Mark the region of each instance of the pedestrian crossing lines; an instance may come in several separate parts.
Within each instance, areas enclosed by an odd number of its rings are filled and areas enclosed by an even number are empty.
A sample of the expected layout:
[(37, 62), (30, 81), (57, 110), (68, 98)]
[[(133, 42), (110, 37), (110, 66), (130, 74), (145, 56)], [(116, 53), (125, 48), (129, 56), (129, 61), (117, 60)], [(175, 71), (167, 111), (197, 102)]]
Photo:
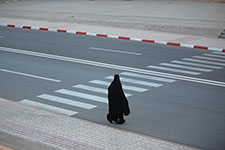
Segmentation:
[(213, 70), (218, 69), (222, 69), (225, 65), (225, 57), (223, 54), (223, 53), (214, 52), (212, 53), (206, 53), (201, 55), (203, 56), (192, 56), (192, 58), (184, 58), (180, 60), (174, 60), (168, 63), (160, 63), (157, 65), (150, 65), (146, 67), (149, 68), (159, 70), (167, 71), (185, 74), (192, 75), (199, 75), (203, 73), (215, 71)]
[[(128, 90), (139, 92), (144, 92), (149, 90), (145, 88), (142, 88), (134, 86), (124, 85), (123, 83), (122, 87), (123, 85), (123, 89)], [(103, 81), (99, 80), (92, 80), (94, 81), (89, 81), (89, 83), (91, 83), (105, 86), (109, 86), (110, 84), (110, 82)]]
[[(42, 101), (28, 99), (24, 99), (20, 101), (22, 103), (35, 106), (35, 107), (39, 107), (70, 116), (78, 114), (77, 109), (75, 112), (74, 109), (78, 108), (82, 109), (89, 110), (96, 108), (101, 104), (107, 104), (108, 102), (107, 93), (108, 95), (108, 87), (113, 80), (113, 76), (107, 76), (101, 80), (93, 80), (88, 82), (84, 84), (77, 84), (70, 87), (66, 89), (64, 88), (53, 91), (53, 94), (46, 94), (46, 93), (39, 95), (35, 96)], [(137, 93), (147, 92), (151, 88), (157, 88), (163, 86), (164, 83), (172, 83), (176, 81), (176, 80), (165, 78), (134, 73), (130, 72), (121, 72), (120, 77), (125, 94), (128, 97), (130, 97)]]
[[(135, 84), (147, 86), (152, 87), (159, 87), (163, 85), (161, 84), (156, 83), (145, 81), (144, 81), (133, 79), (121, 77), (120, 79), (122, 82), (126, 82)], [(112, 79), (115, 77), (111, 76), (107, 76), (109, 77), (104, 77), (108, 79)]]
[(70, 110), (65, 109), (50, 105), (41, 103), (27, 99), (23, 99), (25, 100), (20, 101), (21, 103), (30, 105), (41, 108), (53, 111), (53, 112), (57, 112), (62, 114), (69, 115), (69, 116), (77, 114), (79, 112), (77, 112)]
[[(80, 84), (72, 86), (75, 88), (77, 88), (87, 90), (99, 93), (108, 94), (108, 90), (105, 88), (106, 89), (91, 86)], [(126, 97), (132, 96), (132, 94), (126, 93), (125, 92)]]
[(106, 97), (102, 97), (90, 94), (88, 94), (81, 92), (74, 91), (65, 89), (61, 89), (56, 91), (55, 92), (67, 95), (81, 98), (94, 101), (103, 103), (107, 103), (107, 101), (108, 101)]

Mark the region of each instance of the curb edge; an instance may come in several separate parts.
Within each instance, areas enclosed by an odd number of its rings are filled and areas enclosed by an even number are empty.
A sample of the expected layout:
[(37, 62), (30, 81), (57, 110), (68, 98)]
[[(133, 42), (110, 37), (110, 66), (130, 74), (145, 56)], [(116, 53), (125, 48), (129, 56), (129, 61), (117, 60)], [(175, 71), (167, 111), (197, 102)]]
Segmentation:
[(220, 48), (210, 47), (199, 45), (186, 44), (170, 42), (163, 41), (159, 41), (147, 39), (135, 38), (130, 37), (122, 36), (109, 35), (105, 34), (91, 33), (79, 31), (72, 30), (58, 29), (52, 28), (40, 27), (24, 25), (18, 26), (20, 25), (6, 24), (0, 24), (0, 26), (14, 28), (30, 29), (37, 30), (45, 31), (56, 32), (67, 33), (83, 35), (95, 36), (108, 38), (112, 38), (126, 40), (137, 41), (142, 42), (153, 43), (166, 45), (182, 47), (198, 49), (207, 50), (223, 52), (225, 52), (225, 48)]

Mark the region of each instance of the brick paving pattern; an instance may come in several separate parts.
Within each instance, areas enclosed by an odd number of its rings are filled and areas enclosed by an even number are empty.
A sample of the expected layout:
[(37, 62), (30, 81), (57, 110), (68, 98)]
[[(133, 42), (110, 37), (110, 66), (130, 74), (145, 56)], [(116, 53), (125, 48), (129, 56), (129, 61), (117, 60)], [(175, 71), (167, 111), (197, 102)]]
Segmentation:
[(0, 99), (0, 131), (13, 135), (14, 135), (52, 146), (57, 148), (69, 150), (75, 149), (78, 150), (82, 150), (84, 149), (89, 150), (116, 149), (114, 150), (121, 149), (137, 149), (135, 150), (141, 149), (166, 150), (193, 150), (197, 149), (188, 146), (182, 145), (167, 141), (162, 140), (155, 138), (118, 129), (94, 123), (76, 118), (66, 116), (48, 111), (41, 109), (2, 99)]

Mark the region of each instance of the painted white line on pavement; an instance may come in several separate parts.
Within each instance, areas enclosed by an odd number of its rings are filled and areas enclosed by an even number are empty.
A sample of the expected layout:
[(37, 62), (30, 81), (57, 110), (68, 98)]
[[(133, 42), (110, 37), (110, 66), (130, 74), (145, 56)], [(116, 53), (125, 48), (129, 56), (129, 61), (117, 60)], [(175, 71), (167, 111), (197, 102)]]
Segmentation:
[(160, 44), (167, 45), (167, 42), (161, 41), (155, 41), (155, 43)]
[(156, 69), (170, 71), (175, 72), (188, 74), (193, 75), (198, 75), (202, 73), (198, 72), (188, 71), (183, 70), (170, 68), (166, 67), (157, 66), (151, 65), (152, 66), (148, 66), (146, 67)]
[(170, 61), (173, 63), (181, 64), (195, 66), (199, 67), (203, 67), (213, 69), (222, 69), (223, 67), (214, 66), (210, 65), (206, 65), (197, 63), (194, 63), (182, 61)]
[[(73, 86), (73, 87), (81, 89), (95, 92), (99, 93), (108, 94), (108, 90), (107, 89), (99, 88), (91, 86), (80, 84), (76, 85)], [(132, 94), (126, 93), (125, 92), (126, 97), (132, 96)]]
[(71, 116), (72, 115), (74, 115), (78, 113), (78, 112), (73, 111), (57, 107), (46, 104), (41, 103), (33, 101), (28, 99), (23, 99), (25, 100), (20, 101), (20, 103), (31, 105), (37, 107), (43, 108), (49, 110), (60, 113)]
[(99, 48), (93, 47), (89, 47), (89, 49), (101, 51), (111, 52), (118, 53), (128, 54), (135, 55), (142, 55), (142, 53), (129, 52), (125, 51), (116, 50), (110, 49)]
[(214, 54), (225, 55), (225, 53), (223, 52), (213, 52)]
[(109, 38), (113, 38), (118, 39), (118, 36), (112, 35), (108, 35)]
[(194, 48), (194, 45), (190, 44), (181, 44), (182, 47), (193, 48)]
[(214, 65), (225, 66), (225, 63), (214, 62), (205, 60), (201, 60), (189, 58), (183, 58), (182, 60), (194, 62), (202, 63)]
[(73, 91), (65, 89), (59, 89), (61, 90), (57, 90), (54, 92), (59, 93), (72, 96), (81, 98), (94, 101), (105, 103), (108, 103), (108, 99), (107, 98), (94, 95), (84, 93), (75, 91)]
[(207, 56), (220, 58), (224, 58), (225, 60), (225, 56), (222, 55), (218, 55), (210, 54), (207, 53), (202, 55)]
[(34, 75), (20, 72), (12, 71), (13, 70), (0, 69), (0, 71), (1, 71), (14, 74), (25, 76), (35, 78), (49, 81), (56, 82), (62, 82), (59, 80), (53, 79), (39, 76)]
[[(123, 82), (127, 82), (135, 84), (147, 86), (154, 87), (159, 87), (163, 85), (161, 84), (150, 82), (144, 81), (133, 79), (126, 78), (122, 77), (120, 77), (120, 80)], [(113, 80), (115, 78), (113, 76), (109, 76), (104, 78), (111, 79)]]
[(130, 76), (140, 78), (152, 80), (154, 80), (158, 81), (171, 83), (176, 81), (176, 80), (165, 78), (158, 77), (145, 75), (135, 73), (127, 72), (121, 72), (123, 73), (119, 73), (123, 75)]
[(160, 65), (165, 66), (173, 67), (183, 69), (187, 69), (197, 71), (208, 72), (210, 72), (213, 71), (209, 69), (199, 68), (188, 66), (174, 64), (168, 63), (160, 63)]
[(193, 58), (203, 59), (207, 60), (216, 61), (225, 62), (225, 60), (223, 59), (214, 58), (201, 56), (193, 56)]
[[(93, 61), (82, 59), (75, 58), (62, 56), (50, 54), (35, 52), (17, 49), (12, 48), (0, 47), (0, 51), (8, 52), (13, 53), (21, 54), (25, 55), (38, 57), (51, 59), (75, 63), (88, 65), (92, 66), (105, 68), (125, 71), (139, 73), (150, 75), (153, 75), (168, 78), (185, 81), (210, 85), (222, 87), (225, 87), (225, 82), (218, 81), (205, 79), (198, 78), (180, 75), (173, 74), (169, 73), (165, 73), (161, 72), (148, 70), (131, 67), (118, 65)], [(225, 64), (223, 64), (224, 65), (225, 67)]]
[[(137, 92), (144, 92), (149, 90), (145, 88), (136, 87), (134, 86), (130, 86), (122, 84), (122, 88), (126, 90), (129, 90)], [(110, 82), (103, 81), (97, 80), (92, 80), (94, 81), (89, 81), (89, 83), (91, 83), (100, 85), (107, 86), (107, 88), (110, 84)]]
[(43, 94), (38, 96), (37, 97), (47, 100), (60, 103), (65, 104), (72, 106), (78, 107), (86, 109), (92, 109), (98, 106), (90, 104), (77, 101), (72, 100), (70, 99), (62, 98), (60, 97), (47, 94)]

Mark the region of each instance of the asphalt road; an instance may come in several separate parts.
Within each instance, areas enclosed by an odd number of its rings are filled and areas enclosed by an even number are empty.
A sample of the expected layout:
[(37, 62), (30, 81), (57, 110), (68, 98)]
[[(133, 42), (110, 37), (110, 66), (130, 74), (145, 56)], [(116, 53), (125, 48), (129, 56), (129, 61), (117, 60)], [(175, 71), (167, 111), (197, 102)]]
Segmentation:
[[(225, 93), (225, 55), (213, 52), (193, 49), (162, 45), (121, 40), (97, 37), (69, 34), (0, 27), (0, 97), (10, 99), (15, 101), (37, 105), (76, 117), (106, 125), (113, 126), (131, 131), (204, 149), (216, 149), (221, 150), (225, 148), (225, 103), (224, 99)], [(107, 122), (105, 117), (107, 113), (107, 86), (112, 80), (113, 74), (120, 74), (124, 90), (127, 94), (131, 110), (131, 115), (127, 117), (125, 125), (112, 125)]]

